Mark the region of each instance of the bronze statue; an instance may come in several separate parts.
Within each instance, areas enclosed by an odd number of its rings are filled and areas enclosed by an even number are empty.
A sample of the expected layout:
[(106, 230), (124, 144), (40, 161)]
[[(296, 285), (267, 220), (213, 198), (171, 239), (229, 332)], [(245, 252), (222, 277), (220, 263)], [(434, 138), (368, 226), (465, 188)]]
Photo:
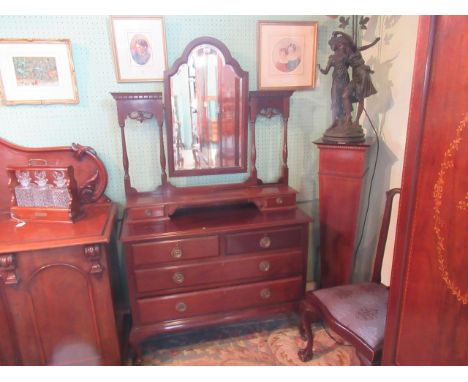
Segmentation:
[[(360, 142), (364, 140), (364, 134), (359, 122), (364, 106), (364, 99), (372, 95), (377, 93), (370, 76), (373, 72), (362, 57), (361, 52), (375, 45), (381, 38), (376, 38), (372, 43), (361, 47), (357, 47), (352, 38), (348, 35), (339, 31), (334, 31), (328, 43), (334, 53), (330, 55), (326, 68), (322, 69), (319, 64), (319, 70), (326, 75), (333, 66), (331, 95), (332, 105), (332, 125), (328, 128), (324, 134), (324, 140), (342, 143), (347, 143)], [(358, 103), (358, 107), (356, 117), (354, 121), (352, 119), (352, 103)], [(352, 75), (350, 81), (348, 70), (350, 66), (352, 69)]]

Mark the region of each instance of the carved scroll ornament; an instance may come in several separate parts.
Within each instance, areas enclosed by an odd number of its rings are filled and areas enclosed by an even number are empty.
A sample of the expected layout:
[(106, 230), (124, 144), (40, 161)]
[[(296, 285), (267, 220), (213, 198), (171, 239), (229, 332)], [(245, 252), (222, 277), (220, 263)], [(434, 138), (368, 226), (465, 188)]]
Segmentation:
[(19, 278), (16, 274), (16, 254), (5, 254), (0, 256), (0, 282), (6, 285), (16, 286), (19, 282)]
[(83, 203), (87, 204), (96, 202), (102, 197), (108, 200), (103, 194), (107, 186), (107, 180), (108, 178), (107, 171), (102, 161), (98, 159), (96, 152), (94, 149), (88, 146), (84, 146), (74, 143), (70, 146), (75, 156), (78, 160), (82, 160), (86, 156), (90, 156), (94, 161), (97, 168), (95, 173), (81, 184), (78, 190), (79, 200)]
[(87, 260), (91, 262), (91, 267), (89, 271), (90, 274), (97, 275), (101, 275), (104, 271), (104, 266), (100, 263), (101, 253), (101, 246), (98, 244), (94, 244), (92, 245), (88, 245), (84, 247), (84, 255)]

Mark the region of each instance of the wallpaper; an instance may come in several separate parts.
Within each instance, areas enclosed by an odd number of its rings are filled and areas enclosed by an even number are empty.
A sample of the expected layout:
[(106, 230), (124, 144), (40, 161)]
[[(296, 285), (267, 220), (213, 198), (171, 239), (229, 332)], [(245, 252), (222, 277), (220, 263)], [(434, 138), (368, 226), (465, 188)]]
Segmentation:
[[(14, 143), (31, 147), (42, 146), (69, 145), (74, 142), (93, 147), (104, 162), (109, 173), (109, 183), (106, 194), (120, 204), (124, 204), (123, 177), (120, 136), (115, 103), (109, 92), (163, 91), (162, 82), (142, 83), (116, 83), (107, 16), (1, 16), (0, 21), (0, 38), (69, 38), (72, 43), (72, 51), (80, 102), (76, 105), (34, 105), (0, 106), (0, 136)], [(257, 20), (311, 20), (319, 22), (317, 62), (326, 63), (328, 53), (327, 39), (336, 22), (323, 16), (292, 16), (288, 17), (268, 16), (165, 16), (168, 62), (169, 67), (179, 57), (187, 43), (199, 36), (212, 36), (224, 42), (243, 69), (249, 72), (249, 90), (257, 90), (256, 34)], [(329, 123), (330, 111), (329, 78), (319, 75), (317, 88), (312, 90), (296, 91), (291, 98), (291, 112), (288, 129), (290, 185), (299, 191), (298, 201), (307, 201), (317, 198), (316, 170), (317, 152), (311, 141), (319, 138)], [(153, 190), (160, 182), (158, 134), (154, 121), (143, 123), (128, 121), (126, 129), (132, 183), (139, 191)], [(282, 122), (278, 116), (270, 120), (260, 117), (257, 122), (257, 166), (259, 177), (268, 182), (276, 180), (280, 173), (280, 165), (282, 138)], [(188, 185), (237, 182), (247, 178), (246, 174), (184, 178), (175, 178), (170, 181), (179, 186)]]

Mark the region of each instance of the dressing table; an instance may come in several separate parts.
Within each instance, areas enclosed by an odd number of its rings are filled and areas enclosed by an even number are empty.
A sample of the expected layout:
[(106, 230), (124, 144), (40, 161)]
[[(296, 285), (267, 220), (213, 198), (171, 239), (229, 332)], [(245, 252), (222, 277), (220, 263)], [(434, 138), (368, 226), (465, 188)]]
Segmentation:
[[(118, 118), (121, 130), (125, 188), (127, 201), (120, 236), (125, 254), (132, 318), (129, 340), (138, 364), (141, 360), (140, 344), (150, 336), (210, 325), (227, 323), (295, 310), (305, 291), (308, 244), (308, 227), (311, 219), (296, 207), (296, 191), (288, 186), (287, 149), (287, 124), (290, 92), (252, 92), (248, 95), (248, 76), (221, 41), (210, 37), (192, 40), (164, 77), (164, 105), (160, 93), (112, 93), (117, 105)], [(125, 122), (127, 118), (144, 121), (155, 117), (158, 126), (160, 146), (161, 184), (154, 192), (138, 192), (131, 184), (125, 136)], [(283, 117), (285, 139), (282, 154), (281, 175), (277, 183), (265, 184), (256, 176), (255, 121), (258, 116), (270, 117), (278, 114)], [(176, 187), (167, 180), (172, 177), (209, 175), (247, 172), (250, 166), (250, 173), (242, 183), (188, 187)], [(163, 141), (164, 110), (165, 112), (169, 178), (166, 172), (166, 159)], [(251, 124), (250, 154), (248, 167), (248, 120)]]

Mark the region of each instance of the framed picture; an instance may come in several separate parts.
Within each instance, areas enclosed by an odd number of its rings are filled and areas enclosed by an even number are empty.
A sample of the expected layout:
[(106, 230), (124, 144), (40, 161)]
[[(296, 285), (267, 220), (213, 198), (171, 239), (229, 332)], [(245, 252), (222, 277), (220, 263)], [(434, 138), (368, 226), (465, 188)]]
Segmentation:
[(163, 81), (163, 73), (167, 66), (166, 42), (163, 18), (154, 16), (110, 16), (110, 26), (114, 58), (115, 73), (118, 82), (140, 82)]
[(257, 28), (257, 63), (258, 67), (257, 74), (258, 89), (262, 90), (287, 89), (306, 89), (315, 87), (316, 70), (317, 22), (290, 22), (268, 21), (258, 21)]
[(79, 102), (71, 50), (71, 43), (69, 39), (53, 40), (15, 39), (0, 39), (0, 78), (3, 103), (7, 105), (24, 104), (42, 104), (65, 103), (75, 104)]

